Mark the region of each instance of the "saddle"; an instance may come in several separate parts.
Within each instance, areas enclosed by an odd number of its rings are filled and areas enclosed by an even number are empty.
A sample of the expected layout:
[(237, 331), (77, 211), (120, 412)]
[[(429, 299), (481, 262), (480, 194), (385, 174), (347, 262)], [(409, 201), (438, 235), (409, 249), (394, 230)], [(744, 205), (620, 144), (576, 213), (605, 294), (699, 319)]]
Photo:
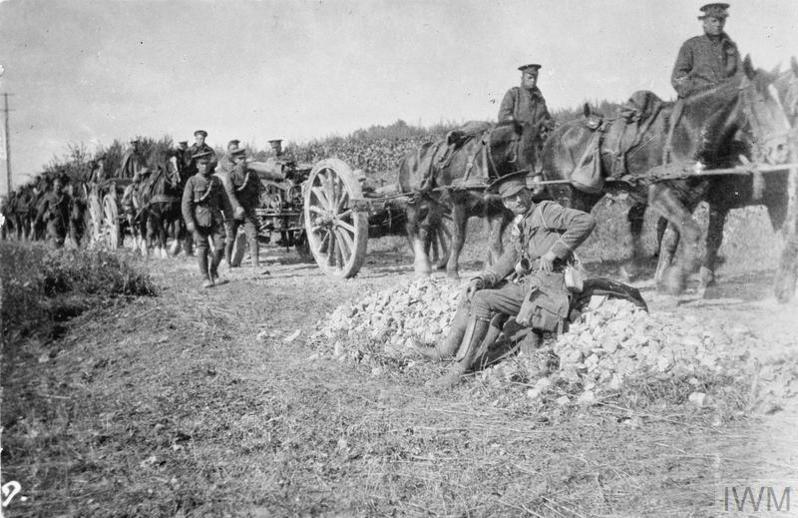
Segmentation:
[[(419, 148), (417, 157), (419, 170), (424, 171), (424, 176), (420, 187), (421, 191), (429, 190), (435, 187), (437, 180), (437, 176), (450, 166), (453, 159), (464, 146), (473, 139), (482, 137), (492, 126), (490, 122), (470, 121), (459, 128), (449, 131), (443, 140), (433, 143), (429, 142), (424, 144)], [(469, 157), (468, 170), (465, 175), (464, 182), (467, 178), (473, 166), (475, 157)]]
[(593, 132), (592, 138), (571, 176), (571, 182), (574, 187), (585, 192), (592, 193), (601, 192), (606, 178), (623, 176), (628, 172), (626, 162), (629, 152), (641, 145), (643, 137), (657, 117), (665, 104), (655, 93), (648, 91), (639, 91), (634, 93), (620, 109), (618, 117), (611, 119), (604, 119), (599, 115), (590, 113), (586, 105), (584, 126)]

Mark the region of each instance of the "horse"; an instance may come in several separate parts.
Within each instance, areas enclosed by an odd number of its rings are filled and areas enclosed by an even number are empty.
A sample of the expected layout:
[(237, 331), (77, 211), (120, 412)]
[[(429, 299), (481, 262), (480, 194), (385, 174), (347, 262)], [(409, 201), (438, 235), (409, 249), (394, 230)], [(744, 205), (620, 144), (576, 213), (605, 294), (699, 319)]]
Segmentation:
[[(789, 172), (785, 170), (764, 175), (764, 185), (756, 190), (751, 176), (730, 176), (713, 178), (706, 201), (709, 205), (709, 223), (707, 232), (706, 253), (701, 267), (699, 291), (703, 291), (715, 283), (715, 271), (726, 218), (731, 209), (760, 204), (766, 207), (773, 230), (777, 232), (785, 228), (789, 206)], [(758, 71), (759, 76), (766, 79), (775, 89), (788, 128), (793, 127), (798, 119), (798, 63), (793, 56), (790, 69), (782, 73)], [(798, 244), (790, 234), (795, 231), (787, 230), (786, 241), (774, 287), (777, 300), (785, 303), (793, 297), (795, 289)], [(783, 163), (784, 157), (769, 156), (762, 145), (756, 142), (753, 148), (754, 162)], [(669, 259), (678, 240), (673, 235), (670, 240), (666, 240), (666, 254), (662, 256), (664, 262)], [(777, 110), (766, 115), (784, 124), (781, 114)], [(786, 155), (789, 149), (776, 148), (774, 152)], [(798, 150), (792, 150), (792, 161), (798, 160)], [(792, 133), (793, 141), (796, 134)]]
[[(658, 287), (673, 295), (679, 295), (684, 289), (688, 275), (699, 266), (698, 243), (700, 232), (691, 212), (700, 201), (717, 195), (718, 183), (724, 179), (697, 176), (669, 175), (670, 171), (697, 164), (711, 168), (733, 166), (740, 154), (749, 152), (755, 142), (742, 142), (734, 138), (740, 130), (752, 127), (756, 145), (765, 157), (781, 157), (787, 144), (786, 121), (775, 115), (781, 106), (769, 90), (768, 78), (753, 69), (747, 56), (743, 63), (743, 73), (684, 100), (684, 111), (672, 131), (669, 126), (674, 104), (668, 103), (654, 116), (634, 148), (624, 151), (625, 163), (624, 182), (609, 182), (598, 192), (582, 192), (570, 186), (547, 186), (549, 195), (576, 209), (588, 211), (609, 191), (620, 190), (628, 192), (636, 203), (654, 208), (674, 227), (683, 242), (677, 261), (658, 272)], [(592, 132), (579, 121), (571, 121), (556, 129), (544, 145), (542, 157), (545, 179), (569, 180), (593, 137)], [(634, 244), (633, 261), (639, 268), (642, 225), (630, 225)], [(600, 158), (604, 169), (609, 171), (616, 156), (602, 147)], [(672, 161), (665, 164), (666, 150)]]
[(417, 149), (406, 154), (400, 161), (397, 183), (399, 192), (412, 194), (406, 206), (406, 229), (414, 254), (414, 270), (419, 276), (431, 273), (430, 252), (434, 255), (441, 242), (444, 218), (452, 221), (451, 243), (448, 252), (439, 254), (438, 268), (445, 266), (448, 278), (459, 279), (458, 262), (465, 241), (468, 218), (472, 216), (486, 217), (489, 229), (488, 263), (496, 261), (503, 251), (502, 233), (512, 219), (512, 215), (503, 205), (498, 195), (484, 193), (487, 182), (516, 171), (533, 168), (542, 142), (538, 128), (510, 120), (499, 124), (481, 123), (468, 123), (462, 131), (450, 132), (446, 140), (426, 143)]
[(182, 218), (180, 206), (183, 189), (187, 180), (182, 177), (178, 154), (175, 150), (159, 146), (152, 150), (147, 161), (147, 167), (151, 172), (151, 176), (142, 186), (139, 192), (143, 207), (142, 226), (142, 235), (146, 235), (146, 251), (157, 245), (159, 255), (163, 258), (168, 257), (167, 246), (167, 238), (170, 227), (174, 229), (175, 249), (179, 249), (182, 227), (180, 223)]
[(780, 101), (791, 125), (795, 126), (798, 121), (798, 61), (794, 55), (790, 61), (790, 68), (782, 73), (775, 72), (777, 76), (773, 82), (774, 88), (775, 86)]

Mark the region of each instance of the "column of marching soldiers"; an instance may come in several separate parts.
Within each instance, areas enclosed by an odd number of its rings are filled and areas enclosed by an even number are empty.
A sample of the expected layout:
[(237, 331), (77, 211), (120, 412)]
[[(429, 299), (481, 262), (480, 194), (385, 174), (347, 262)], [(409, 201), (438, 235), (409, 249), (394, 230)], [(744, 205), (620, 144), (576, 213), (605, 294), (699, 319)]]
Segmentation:
[[(208, 135), (203, 129), (194, 133), (194, 145), (182, 140), (173, 151), (186, 177), (190, 176), (182, 196), (182, 210), (185, 228), (197, 244), (198, 258), (205, 288), (218, 282), (218, 265), (226, 253), (229, 262), (233, 239), (239, 227), (243, 227), (248, 239), (253, 266), (259, 267), (256, 218), (254, 212), (262, 186), (257, 176), (248, 174), (246, 151), (237, 139), (230, 141), (221, 160), (205, 141)], [(68, 235), (77, 246), (84, 239), (87, 186), (102, 185), (111, 178), (128, 180), (120, 201), (122, 212), (134, 217), (140, 209), (140, 191), (152, 173), (146, 166), (139, 139), (133, 139), (114, 175), (107, 175), (105, 164), (107, 156), (100, 152), (89, 164), (88, 178), (72, 180), (59, 167), (10, 193), (2, 204), (3, 238), (11, 234), (18, 239), (46, 240), (56, 247), (62, 247)], [(733, 76), (741, 70), (741, 59), (735, 44), (724, 31), (729, 4), (713, 3), (700, 8), (704, 34), (688, 40), (681, 46), (670, 81), (681, 99)], [(514, 120), (528, 123), (544, 132), (553, 128), (554, 123), (537, 83), (540, 64), (520, 66), (522, 84), (509, 90), (500, 103), (498, 122)], [(274, 157), (279, 161), (282, 156), (280, 140), (270, 141)], [(675, 112), (682, 105), (676, 103)]]

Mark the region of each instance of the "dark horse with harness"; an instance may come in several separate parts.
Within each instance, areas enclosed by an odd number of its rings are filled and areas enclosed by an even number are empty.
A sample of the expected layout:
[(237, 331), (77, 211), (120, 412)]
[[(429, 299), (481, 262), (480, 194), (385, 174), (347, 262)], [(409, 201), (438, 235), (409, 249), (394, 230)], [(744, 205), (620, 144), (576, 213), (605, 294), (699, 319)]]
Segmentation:
[(418, 149), (405, 155), (400, 162), (398, 180), (399, 192), (413, 194), (407, 205), (407, 230), (414, 253), (414, 267), (417, 274), (431, 273), (430, 253), (442, 248), (440, 237), (445, 230), (444, 220), (452, 219), (451, 243), (449, 250), (439, 254), (438, 268), (445, 265), (448, 277), (458, 278), (458, 262), (465, 240), (468, 217), (479, 216), (487, 218), (489, 229), (489, 262), (498, 259), (502, 252), (502, 233), (513, 216), (505, 209), (498, 196), (484, 193), (484, 187), (492, 180), (519, 170), (530, 169), (534, 166), (542, 142), (536, 127), (511, 121), (495, 125), (488, 123), (469, 123), (461, 129), (450, 132), (445, 140), (424, 144)]
[(174, 249), (178, 250), (179, 243), (184, 234), (180, 206), (180, 202), (184, 186), (187, 180), (182, 173), (182, 165), (175, 150), (158, 145), (150, 154), (146, 164), (152, 173), (149, 179), (141, 185), (139, 193), (143, 209), (138, 222), (140, 226), (141, 235), (146, 237), (147, 250), (156, 246), (161, 257), (167, 257), (167, 238), (171, 228), (174, 239)]
[[(588, 211), (608, 192), (614, 190), (627, 191), (638, 204), (654, 208), (678, 233), (681, 240), (680, 255), (660, 273), (663, 286), (669, 293), (678, 294), (683, 291), (688, 275), (698, 268), (700, 230), (691, 212), (701, 200), (719, 205), (728, 203), (738, 178), (714, 177), (684, 174), (684, 169), (721, 168), (735, 165), (740, 155), (755, 155), (773, 161), (784, 160), (788, 126), (778, 101), (769, 90), (769, 78), (753, 70), (749, 58), (744, 61), (744, 73), (685, 100), (682, 113), (671, 129), (672, 103), (666, 103), (646, 124), (631, 148), (623, 150), (623, 170), (597, 192), (584, 192), (569, 186), (548, 186), (550, 196), (575, 208)], [(580, 121), (571, 121), (556, 129), (545, 144), (542, 158), (546, 180), (570, 180), (593, 138), (593, 132)], [(618, 157), (616, 151), (600, 148), (598, 154), (603, 170), (611, 170)], [(633, 242), (636, 248), (632, 258), (637, 262), (642, 256), (640, 249), (642, 225), (632, 225)], [(785, 195), (766, 190), (764, 203), (776, 205)]]

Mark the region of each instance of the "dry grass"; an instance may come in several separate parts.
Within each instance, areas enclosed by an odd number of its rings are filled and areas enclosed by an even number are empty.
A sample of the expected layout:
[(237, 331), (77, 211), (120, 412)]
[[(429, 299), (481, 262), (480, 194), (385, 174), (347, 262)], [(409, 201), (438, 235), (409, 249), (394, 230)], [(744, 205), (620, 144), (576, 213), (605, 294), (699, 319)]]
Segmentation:
[[(617, 516), (709, 516), (719, 514), (713, 495), (718, 481), (741, 478), (763, 469), (760, 418), (747, 415), (745, 386), (727, 379), (703, 377), (704, 389), (721, 395), (718, 407), (698, 409), (684, 402), (694, 387), (683, 380), (665, 382), (643, 379), (592, 407), (531, 406), (524, 400), (529, 380), (517, 379), (498, 385), (474, 378), (447, 394), (425, 390), (423, 382), (442, 372), (442, 365), (387, 358), (366, 349), (359, 362), (341, 363), (321, 354), (329, 344), (309, 344), (307, 338), (325, 314), (341, 302), (408, 278), (404, 246), (387, 238), (371, 244), (370, 264), (356, 280), (332, 281), (306, 265), (271, 266), (271, 277), (238, 272), (229, 285), (205, 293), (196, 289), (198, 278), (192, 261), (155, 262), (150, 274), (161, 289), (158, 297), (133, 298), (86, 311), (70, 320), (58, 341), (41, 340), (34, 332), (20, 342), (13, 369), (3, 366), (3, 480), (19, 480), (28, 501), (15, 501), (5, 512), (10, 516), (531, 516), (562, 517)], [(474, 267), (482, 254), (471, 240), (464, 261)], [(736, 248), (728, 247), (725, 269), (749, 267), (737, 262)], [(302, 332), (294, 342), (284, 339), (298, 329)]]

